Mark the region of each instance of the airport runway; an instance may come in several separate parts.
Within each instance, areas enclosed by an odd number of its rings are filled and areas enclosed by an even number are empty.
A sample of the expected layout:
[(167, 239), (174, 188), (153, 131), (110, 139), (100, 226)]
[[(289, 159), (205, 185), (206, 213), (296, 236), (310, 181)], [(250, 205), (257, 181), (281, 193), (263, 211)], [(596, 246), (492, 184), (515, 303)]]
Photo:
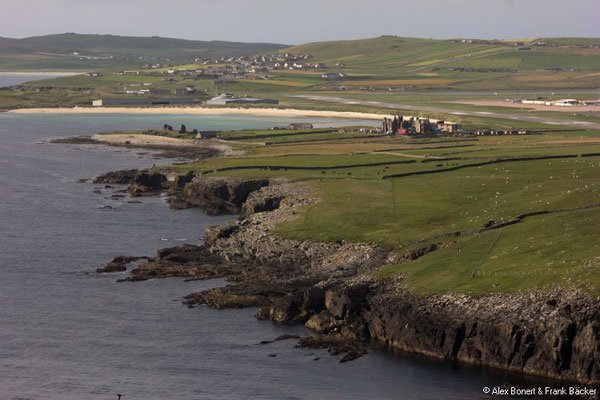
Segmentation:
[(330, 96), (316, 95), (296, 95), (295, 97), (313, 100), (347, 104), (363, 105), (390, 109), (409, 110), (424, 112), (441, 113), (462, 116), (473, 116), (493, 118), (508, 119), (519, 121), (534, 122), (572, 128), (574, 127), (584, 129), (600, 129), (600, 123), (596, 123), (587, 121), (571, 120), (567, 120), (529, 115), (481, 111), (463, 110), (457, 110), (448, 108), (427, 106), (373, 101), (350, 99)]

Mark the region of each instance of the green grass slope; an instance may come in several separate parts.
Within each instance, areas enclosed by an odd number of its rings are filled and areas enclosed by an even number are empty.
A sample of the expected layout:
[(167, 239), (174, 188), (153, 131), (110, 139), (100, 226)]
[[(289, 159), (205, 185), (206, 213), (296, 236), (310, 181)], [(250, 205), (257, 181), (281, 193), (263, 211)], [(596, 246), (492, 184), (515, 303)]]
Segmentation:
[[(215, 41), (203, 41), (176, 39), (157, 37), (130, 37), (110, 35), (85, 35), (68, 33), (18, 39), (0, 38), (0, 69), (42, 69), (61, 68), (74, 69), (82, 65), (86, 68), (94, 66), (101, 67), (134, 64), (140, 64), (139, 56), (150, 60), (154, 58), (168, 58), (174, 62), (192, 60), (197, 57), (210, 58), (218, 58), (224, 56), (240, 56), (273, 51), (287, 46), (267, 43), (250, 43)], [(77, 57), (73, 57), (73, 53), (78, 53), (83, 56), (104, 58), (97, 60), (86, 60), (80, 63)]]
[(509, 41), (464, 40), (458, 39), (446, 40), (407, 38), (392, 36), (384, 36), (376, 38), (356, 40), (309, 43), (281, 50), (285, 52), (311, 54), (315, 62), (323, 62), (335, 69), (347, 73), (350, 78), (321, 85), (319, 89), (343, 86), (356, 87), (452, 87), (462, 89), (500, 89), (558, 87), (594, 87), (600, 85), (600, 75), (594, 72), (600, 71), (600, 39), (582, 38), (529, 39), (521, 42)]

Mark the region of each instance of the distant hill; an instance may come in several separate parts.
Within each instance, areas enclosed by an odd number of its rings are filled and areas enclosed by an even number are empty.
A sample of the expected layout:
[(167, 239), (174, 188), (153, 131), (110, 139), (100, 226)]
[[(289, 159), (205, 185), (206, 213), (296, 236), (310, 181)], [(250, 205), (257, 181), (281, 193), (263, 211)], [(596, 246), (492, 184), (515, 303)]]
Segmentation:
[(492, 41), (494, 40), (462, 39), (443, 40), (410, 38), (391, 36), (384, 36), (370, 39), (310, 43), (292, 47), (280, 51), (285, 52), (311, 54), (315, 61), (323, 62), (329, 65), (339, 63), (348, 69), (355, 69), (364, 72), (418, 72), (436, 67), (445, 68), (469, 67), (474, 69), (491, 68), (502, 68), (520, 70), (534, 70), (556, 68), (574, 68), (592, 70), (600, 69), (600, 38), (558, 38)]
[(175, 62), (186, 62), (198, 57), (203, 58), (219, 58), (225, 56), (240, 56), (272, 51), (288, 47), (284, 45), (267, 43), (251, 43), (216, 41), (200, 41), (154, 37), (131, 37), (108, 35), (85, 35), (68, 33), (66, 34), (50, 35), (20, 39), (0, 38), (0, 70), (23, 70), (78, 69), (101, 68), (129, 65), (138, 65), (145, 62), (164, 62), (168, 60)]

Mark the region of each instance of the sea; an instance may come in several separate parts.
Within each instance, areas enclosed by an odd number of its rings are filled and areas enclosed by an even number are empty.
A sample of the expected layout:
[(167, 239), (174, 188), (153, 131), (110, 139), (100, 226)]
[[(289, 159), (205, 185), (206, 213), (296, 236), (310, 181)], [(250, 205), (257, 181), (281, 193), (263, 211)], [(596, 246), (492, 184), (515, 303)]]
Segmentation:
[(204, 130), (254, 128), (267, 128), (292, 122), (310, 121), (321, 127), (357, 124), (348, 120), (241, 116), (145, 115), (60, 115), (56, 114), (30, 115), (0, 113), (0, 400), (117, 400), (120, 393), (122, 400), (271, 399), (458, 399), (464, 400), (484, 398), (483, 388), (511, 384), (525, 387), (539, 385), (540, 381), (486, 368), (459, 365), (406, 354), (391, 354), (373, 347), (365, 357), (343, 364), (324, 350), (297, 349), (293, 339), (260, 345), (283, 334), (310, 335), (303, 326), (285, 326), (255, 319), (256, 308), (219, 310), (203, 307), (191, 309), (182, 304), (182, 297), (192, 292), (228, 284), (222, 280), (188, 282), (175, 278), (129, 283), (116, 282), (126, 274), (96, 274), (94, 270), (119, 255), (152, 256), (157, 249), (186, 243), (201, 244), (204, 227), (229, 220), (232, 216), (206, 216), (198, 209), (171, 211), (162, 197), (142, 197), (139, 204), (112, 198), (113, 189), (79, 180), (117, 169), (146, 167), (177, 161), (158, 157), (152, 152), (94, 145), (48, 143), (53, 138), (87, 135), (102, 131), (157, 128), (165, 123)]
[(30, 73), (0, 73), (0, 88), (3, 88), (21, 84), (26, 82), (39, 80), (50, 79), (60, 77), (65, 75), (59, 72), (53, 73), (50, 72), (46, 73), (38, 73), (32, 72)]

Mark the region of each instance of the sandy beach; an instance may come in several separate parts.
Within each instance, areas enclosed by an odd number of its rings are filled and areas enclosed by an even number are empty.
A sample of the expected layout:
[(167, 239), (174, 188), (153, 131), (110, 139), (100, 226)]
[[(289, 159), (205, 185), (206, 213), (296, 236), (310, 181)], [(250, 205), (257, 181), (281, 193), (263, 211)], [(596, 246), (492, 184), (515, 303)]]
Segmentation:
[(152, 135), (138, 134), (94, 134), (91, 139), (102, 142), (115, 145), (128, 144), (142, 146), (163, 146), (186, 147), (191, 147), (195, 146), (194, 141), (190, 139), (180, 139), (169, 137)]
[(162, 136), (139, 134), (94, 134), (92, 139), (102, 143), (119, 146), (122, 145), (142, 147), (153, 148), (181, 148), (194, 149), (212, 149), (221, 152), (221, 156), (239, 156), (245, 153), (233, 148), (225, 142), (218, 139), (199, 140), (183, 139)]
[(307, 117), (361, 119), (382, 120), (386, 115), (382, 114), (332, 111), (291, 109), (265, 108), (219, 108), (197, 107), (109, 107), (96, 108), (76, 107), (74, 108), (38, 108), (11, 110), (8, 113), (23, 114), (186, 114), (209, 115), (247, 115), (270, 116)]

